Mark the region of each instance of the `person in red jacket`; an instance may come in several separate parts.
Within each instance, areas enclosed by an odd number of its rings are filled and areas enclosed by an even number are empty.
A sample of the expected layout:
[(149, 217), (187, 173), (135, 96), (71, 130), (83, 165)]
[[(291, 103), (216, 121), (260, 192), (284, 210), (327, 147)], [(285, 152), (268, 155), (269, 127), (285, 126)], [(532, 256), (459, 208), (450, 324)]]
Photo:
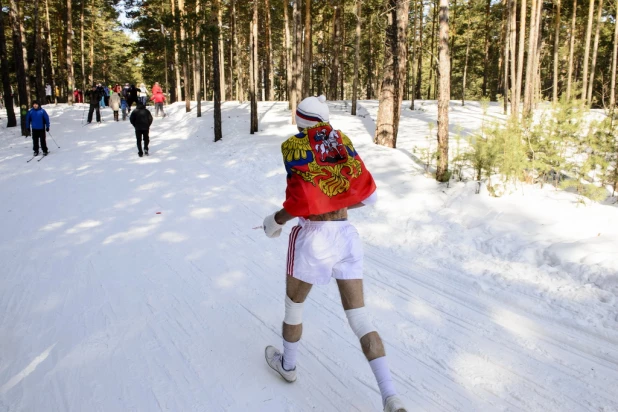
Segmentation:
[(167, 116), (166, 115), (163, 109), (163, 103), (164, 103), (166, 99), (160, 88), (159, 89), (156, 93), (154, 92), (155, 88), (154, 86), (153, 88), (153, 95), (150, 100), (154, 101), (155, 105), (155, 117), (159, 117), (159, 111), (161, 111), (163, 117)]
[(79, 95), (79, 90), (76, 88), (75, 87), (73, 94), (74, 99), (73, 99), (75, 103), (79, 103), (80, 102)]
[(303, 328), (302, 321), (303, 305), (314, 285), (327, 285), (332, 277), (336, 279), (347, 319), (360, 344), (378, 383), (385, 412), (405, 412), (406, 408), (396, 392), (381, 338), (372, 323), (364, 304), (363, 283), (363, 252), (360, 237), (354, 226), (347, 221), (348, 210), (372, 204), (377, 199), (375, 182), (355, 149), (351, 140), (342, 132), (333, 128), (329, 122), (329, 110), (324, 96), (306, 98), (297, 106), (296, 123), (300, 132), (286, 140), (281, 146), (284, 164), (287, 172), (286, 199), (282, 208), (264, 219), (263, 228), (269, 238), (279, 237), (286, 222), (298, 217), (298, 224), (290, 231), (286, 271), (285, 312), (282, 331), (283, 339), (283, 351), (268, 345), (265, 350), (265, 358), (269, 366), (288, 382), (296, 381), (296, 359)]
[(156, 81), (152, 88), (152, 95), (155, 95), (157, 93), (163, 93), (162, 89), (159, 83), (157, 82)]

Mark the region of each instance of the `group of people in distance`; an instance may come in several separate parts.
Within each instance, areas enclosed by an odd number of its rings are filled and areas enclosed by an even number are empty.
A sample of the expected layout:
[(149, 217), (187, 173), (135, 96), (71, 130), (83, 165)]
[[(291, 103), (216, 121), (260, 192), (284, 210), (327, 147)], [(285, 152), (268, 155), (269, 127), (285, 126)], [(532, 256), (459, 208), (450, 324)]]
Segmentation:
[[(122, 119), (125, 120), (130, 113), (130, 122), (135, 128), (138, 151), (138, 156), (148, 155), (149, 129), (153, 121), (153, 117), (149, 110), (145, 107), (148, 100), (148, 92), (143, 82), (138, 89), (127, 82), (123, 88), (118, 83), (114, 87), (108, 86), (103, 86), (99, 83), (94, 85), (86, 94), (90, 101), (90, 106), (87, 123), (91, 124), (93, 115), (96, 111), (96, 119), (97, 123), (101, 122), (100, 108), (108, 106), (112, 109), (115, 121), (119, 121), (119, 111), (122, 111)], [(49, 132), (50, 122), (48, 114), (41, 106), (38, 101), (34, 100), (26, 118), (27, 129), (32, 128), (33, 150), (34, 156), (39, 156), (39, 149), (43, 149), (43, 154), (47, 155), (49, 151), (46, 144), (46, 136), (45, 132)], [(151, 91), (151, 100), (155, 103), (156, 117), (166, 116), (163, 107), (166, 98), (159, 83), (155, 82)], [(82, 102), (83, 97), (78, 89), (74, 89), (74, 97), (76, 103)], [(51, 91), (46, 88), (47, 100), (51, 99)], [(131, 113), (132, 107), (135, 102), (135, 110)]]
[[(122, 112), (122, 120), (126, 120), (127, 116), (131, 112), (134, 102), (136, 107), (145, 106), (148, 100), (148, 93), (147, 89), (143, 83), (138, 88), (128, 83), (127, 82), (123, 88), (119, 83), (114, 86), (103, 86), (100, 84), (93, 84), (91, 90), (87, 91), (85, 95), (89, 97), (90, 103), (90, 107), (87, 120), (87, 124), (92, 122), (93, 113), (96, 113), (96, 121), (101, 122), (100, 109), (109, 106), (112, 110), (114, 114), (114, 120), (119, 122), (119, 112)], [(156, 113), (154, 117), (159, 117), (159, 112), (165, 118), (165, 113), (163, 109), (163, 104), (166, 99), (159, 82), (155, 82), (152, 88), (150, 100), (154, 101)]]

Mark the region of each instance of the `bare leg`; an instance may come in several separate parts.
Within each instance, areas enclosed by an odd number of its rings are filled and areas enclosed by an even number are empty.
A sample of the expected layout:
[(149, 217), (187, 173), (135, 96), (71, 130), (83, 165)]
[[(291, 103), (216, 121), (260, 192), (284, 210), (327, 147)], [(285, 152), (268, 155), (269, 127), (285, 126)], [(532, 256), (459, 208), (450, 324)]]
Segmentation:
[[(303, 303), (306, 299), (312, 287), (312, 285), (292, 277), (293, 276), (286, 276), (286, 295), (295, 303)], [(289, 325), (284, 322), (283, 324), (282, 333), (284, 339), (289, 342), (296, 342), (300, 340), (302, 333), (302, 323), (297, 325)]]
[[(337, 282), (344, 310), (349, 310), (364, 307), (363, 283), (363, 279), (341, 280), (338, 279)], [(385, 356), (385, 350), (381, 339), (378, 333), (374, 331), (366, 334), (360, 338), (361, 347), (368, 361), (370, 361)]]

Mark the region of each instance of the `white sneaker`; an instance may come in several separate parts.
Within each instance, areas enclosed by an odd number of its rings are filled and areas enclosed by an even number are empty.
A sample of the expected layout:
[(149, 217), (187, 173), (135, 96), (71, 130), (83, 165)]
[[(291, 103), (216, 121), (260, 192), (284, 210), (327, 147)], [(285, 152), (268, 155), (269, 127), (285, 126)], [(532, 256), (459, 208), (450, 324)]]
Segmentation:
[(384, 412), (407, 412), (407, 411), (402, 401), (396, 396), (391, 396), (386, 399), (386, 400), (384, 408)]
[(267, 346), (265, 350), (265, 357), (266, 361), (271, 368), (280, 374), (283, 379), (290, 383), (294, 382), (296, 379), (296, 367), (292, 370), (288, 371), (283, 368), (283, 354), (276, 348), (272, 346)]

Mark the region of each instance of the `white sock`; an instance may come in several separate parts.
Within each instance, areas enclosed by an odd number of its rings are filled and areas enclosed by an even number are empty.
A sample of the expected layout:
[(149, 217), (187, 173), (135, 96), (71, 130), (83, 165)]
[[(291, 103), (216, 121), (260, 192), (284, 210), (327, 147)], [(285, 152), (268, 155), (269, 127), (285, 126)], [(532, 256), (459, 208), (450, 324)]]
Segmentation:
[(382, 396), (383, 404), (385, 404), (386, 399), (389, 397), (397, 394), (395, 390), (394, 385), (389, 368), (387, 363), (386, 356), (382, 356), (384, 357), (377, 358), (369, 362), (370, 365), (375, 376)]
[(284, 339), (283, 340), (284, 353), (283, 356), (283, 368), (289, 371), (295, 369), (297, 352), (300, 341), (294, 342), (289, 342)]

